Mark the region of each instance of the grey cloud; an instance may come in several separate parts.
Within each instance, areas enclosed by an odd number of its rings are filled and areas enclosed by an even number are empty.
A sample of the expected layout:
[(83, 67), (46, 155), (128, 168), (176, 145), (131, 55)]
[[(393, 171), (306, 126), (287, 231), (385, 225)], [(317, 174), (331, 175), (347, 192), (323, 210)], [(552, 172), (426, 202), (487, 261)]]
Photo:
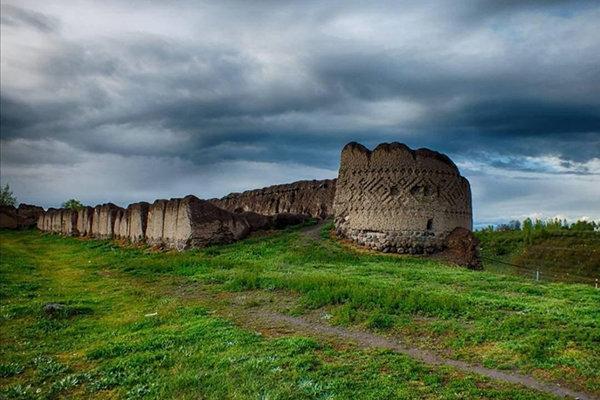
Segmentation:
[[(596, 170), (586, 164), (600, 155), (600, 71), (600, 43), (597, 24), (600, 8), (595, 2), (482, 1), (449, 5), (445, 2), (349, 3), (343, 7), (321, 2), (278, 2), (254, 4), (239, 2), (206, 3), (176, 2), (165, 8), (114, 1), (88, 5), (101, 11), (108, 7), (129, 18), (132, 29), (101, 14), (85, 28), (76, 19), (77, 10), (47, 5), (28, 9), (6, 4), (2, 22), (2, 47), (11, 50), (2, 56), (9, 68), (3, 69), (0, 124), (3, 147), (16, 150), (2, 159), (3, 170), (24, 166), (84, 162), (70, 157), (65, 145), (88, 157), (135, 157), (139, 163), (132, 181), (154, 184), (139, 165), (160, 158), (162, 163), (183, 163), (197, 172), (223, 163), (262, 162), (276, 170), (293, 164), (335, 172), (341, 146), (352, 139), (373, 146), (382, 141), (403, 141), (413, 147), (429, 147), (449, 153), (453, 158), (472, 160), (502, 171), (595, 176)], [(22, 44), (14, 38), (27, 29), (37, 32), (36, 41), (27, 54), (32, 58), (13, 56)], [(32, 156), (48, 141), (56, 143), (55, 156)], [(555, 156), (562, 169), (527, 160)], [(34, 7), (25, 0), (23, 7)]]
[(47, 15), (27, 9), (8, 4), (1, 4), (0, 23), (4, 25), (17, 26), (28, 26), (45, 33), (55, 32), (59, 26), (58, 20)]

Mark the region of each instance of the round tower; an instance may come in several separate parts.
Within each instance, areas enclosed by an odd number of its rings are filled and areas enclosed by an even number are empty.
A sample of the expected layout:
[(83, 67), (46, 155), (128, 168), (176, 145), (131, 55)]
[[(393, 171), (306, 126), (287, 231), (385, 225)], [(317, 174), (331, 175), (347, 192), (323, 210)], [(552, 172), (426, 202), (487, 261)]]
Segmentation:
[(346, 145), (342, 151), (340, 167), (334, 203), (335, 227), (338, 235), (378, 251), (406, 253), (431, 253), (442, 250), (446, 238), (453, 229), (460, 227), (472, 230), (472, 216), (470, 183), (461, 175), (457, 167), (446, 155), (427, 149), (412, 150), (407, 146), (398, 142), (380, 144), (372, 151), (360, 144), (353, 142)]

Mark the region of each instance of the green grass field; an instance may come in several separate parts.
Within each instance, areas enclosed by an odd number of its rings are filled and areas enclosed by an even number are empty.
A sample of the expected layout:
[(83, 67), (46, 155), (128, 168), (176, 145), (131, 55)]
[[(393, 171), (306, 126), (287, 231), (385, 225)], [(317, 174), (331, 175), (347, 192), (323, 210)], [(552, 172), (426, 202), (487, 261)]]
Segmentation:
[[(201, 399), (438, 399), (541, 399), (553, 396), (443, 366), (429, 366), (392, 351), (358, 347), (349, 342), (326, 339), (299, 332), (279, 330), (252, 317), (266, 310), (401, 339), (406, 345), (433, 351), (448, 358), (508, 371), (517, 371), (543, 381), (558, 383), (600, 397), (600, 291), (588, 285), (540, 283), (522, 277), (463, 269), (416, 257), (381, 255), (354, 251), (330, 239), (325, 226), (321, 238), (305, 236), (297, 228), (252, 238), (235, 244), (185, 252), (154, 253), (148, 249), (121, 247), (112, 242), (60, 237), (34, 231), (0, 232), (1, 256), (0, 279), (0, 398), (178, 398)], [(56, 316), (48, 317), (41, 310), (49, 301), (67, 305)]]

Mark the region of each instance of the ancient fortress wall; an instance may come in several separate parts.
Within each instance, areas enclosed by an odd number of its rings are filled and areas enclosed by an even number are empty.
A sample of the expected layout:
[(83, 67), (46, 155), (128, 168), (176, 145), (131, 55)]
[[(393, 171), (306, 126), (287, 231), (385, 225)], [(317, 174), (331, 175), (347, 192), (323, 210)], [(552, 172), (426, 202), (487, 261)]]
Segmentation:
[(300, 181), (288, 184), (275, 185), (260, 189), (246, 191), (242, 193), (232, 193), (220, 199), (214, 199), (208, 200), (215, 205), (232, 212), (252, 212), (264, 215), (272, 215), (285, 213), (292, 214), (307, 214), (314, 218), (324, 219), (333, 215), (333, 201), (335, 194), (336, 179), (324, 180)]
[(476, 244), (470, 231), (472, 227), (471, 195), (469, 183), (459, 172), (454, 163), (445, 155), (426, 149), (412, 150), (401, 143), (381, 144), (372, 151), (357, 143), (349, 143), (342, 151), (338, 180), (303, 181), (231, 194), (220, 199), (202, 200), (193, 196), (177, 199), (157, 200), (153, 203), (134, 203), (124, 209), (110, 203), (75, 211), (51, 208), (37, 219), (39, 230), (70, 235), (79, 235), (106, 239), (116, 238), (179, 250), (235, 241), (258, 229), (278, 228), (302, 222), (306, 215), (321, 219), (335, 214), (334, 222), (337, 234), (373, 249), (386, 252), (413, 253), (431, 253), (460, 247), (468, 250), (463, 252), (468, 256), (463, 264), (477, 267)]
[(77, 229), (80, 235), (85, 236), (91, 235), (92, 231), (92, 219), (94, 212), (94, 208), (86, 206), (77, 211)]
[(141, 202), (139, 203), (135, 203), (128, 206), (126, 211), (127, 225), (127, 237), (131, 242), (135, 243), (143, 241), (146, 235), (147, 223), (149, 204), (145, 202)]
[(169, 200), (156, 200), (151, 206), (150, 204), (147, 218), (147, 222), (146, 239), (147, 243), (151, 245), (160, 245), (162, 242), (164, 225), (165, 211), (166, 205)]
[(107, 239), (111, 238), (115, 236), (115, 231), (114, 231), (117, 214), (123, 209), (111, 203), (96, 206), (94, 210), (93, 221), (93, 227), (92, 234), (96, 237)]
[(250, 233), (251, 229), (250, 223), (242, 216), (219, 208), (207, 201), (199, 199), (194, 196), (188, 196), (182, 199), (170, 199), (164, 206), (164, 222), (161, 242), (168, 248), (181, 249), (192, 247), (204, 247), (212, 244), (223, 243), (230, 243), (245, 237)]
[(471, 191), (468, 181), (462, 177), (454, 163), (445, 155), (426, 149), (412, 150), (401, 143), (381, 144), (372, 151), (357, 143), (352, 142), (345, 146), (342, 153), (334, 205), (336, 231), (339, 235), (376, 250), (389, 252), (432, 253), (443, 249), (446, 237), (457, 227), (472, 229)]
[[(304, 221), (306, 217), (325, 218), (332, 215), (335, 190), (335, 179), (329, 180), (302, 181), (238, 193), (231, 194), (221, 199), (201, 200), (193, 196), (188, 196), (182, 199), (158, 200), (151, 204), (143, 202), (131, 204), (125, 209), (110, 203), (80, 209), (76, 211), (52, 208), (43, 213), (43, 208), (37, 208), (33, 222), (42, 231), (74, 236), (85, 236), (103, 239), (117, 238), (128, 240), (133, 243), (145, 242), (150, 245), (178, 249), (204, 246), (216, 243), (228, 243), (245, 237), (249, 232), (262, 229), (279, 228)], [(9, 211), (0, 213), (2, 223), (13, 229), (16, 227), (16, 219)]]
[(38, 218), (37, 225), (38, 229), (45, 231), (57, 233), (70, 236), (78, 235), (77, 220), (77, 211), (64, 209), (58, 209), (50, 208)]
[[(136, 243), (144, 240), (146, 236), (146, 230), (148, 214), (149, 204), (144, 202), (130, 204), (126, 209), (118, 207), (115, 209), (107, 209), (103, 212), (106, 214), (106, 221), (114, 220), (112, 231), (112, 237), (123, 239)], [(108, 222), (106, 224), (107, 230), (111, 228)], [(98, 214), (101, 219), (102, 212), (101, 209)], [(98, 234), (99, 237), (104, 234)], [(104, 222), (104, 219), (99, 220)]]
[(214, 244), (230, 243), (246, 237), (250, 232), (263, 229), (280, 228), (290, 224), (296, 224), (305, 221), (304, 217), (280, 214), (276, 216), (267, 216), (249, 212), (233, 213), (218, 207), (208, 201), (192, 196), (186, 197), (167, 200), (156, 200), (152, 205), (144, 202), (131, 204), (125, 209), (110, 203), (76, 210), (51, 208), (41, 214), (37, 220), (37, 226), (41, 231), (57, 233), (70, 236), (85, 236), (103, 239), (115, 238), (128, 240), (133, 243), (144, 242), (150, 245), (179, 250), (195, 247), (203, 247)]
[(78, 235), (77, 226), (77, 211), (73, 210), (66, 210), (62, 209), (60, 213), (61, 217), (61, 232), (68, 236)]
[(119, 238), (126, 238), (128, 235), (128, 223), (126, 215), (126, 209), (119, 209), (116, 213), (114, 225), (113, 231), (114, 230), (113, 236)]
[(15, 229), (29, 228), (36, 225), (40, 215), (44, 212), (43, 208), (22, 203), (16, 208), (13, 206), (0, 206), (0, 228)]
[(253, 224), (243, 216), (219, 208), (207, 201), (199, 199), (194, 196), (188, 196), (182, 199), (158, 200), (149, 206), (146, 236), (146, 241), (152, 245), (159, 245), (179, 250), (192, 247), (202, 247), (213, 244), (222, 243), (229, 243), (247, 236), (253, 228)]

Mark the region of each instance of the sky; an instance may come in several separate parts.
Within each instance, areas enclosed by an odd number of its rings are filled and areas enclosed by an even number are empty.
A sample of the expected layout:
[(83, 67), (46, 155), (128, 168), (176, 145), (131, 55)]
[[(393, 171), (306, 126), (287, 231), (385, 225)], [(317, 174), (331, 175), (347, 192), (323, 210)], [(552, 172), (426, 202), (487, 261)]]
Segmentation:
[(414, 148), (426, 147), (448, 154), (471, 183), (476, 226), (528, 217), (600, 218), (600, 1), (398, 1), (394, 2), (262, 1), (57, 1), (1, 0), (0, 179), (11, 186), (19, 201), (55, 207), (74, 197), (90, 205), (111, 201), (119, 205), (192, 194), (202, 198), (220, 197), (228, 193), (298, 180), (336, 177), (340, 152), (345, 143), (355, 140), (371, 148), (382, 142), (400, 141)]

